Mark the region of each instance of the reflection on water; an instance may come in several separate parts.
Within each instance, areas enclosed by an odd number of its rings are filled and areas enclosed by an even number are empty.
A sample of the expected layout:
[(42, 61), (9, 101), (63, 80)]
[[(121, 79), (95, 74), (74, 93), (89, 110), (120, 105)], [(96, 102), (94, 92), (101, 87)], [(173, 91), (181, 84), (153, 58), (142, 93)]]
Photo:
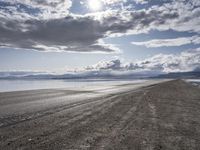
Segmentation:
[(133, 80), (129, 81), (109, 80), (0, 80), (0, 92), (13, 91), (33, 90), (36, 89), (48, 89), (61, 88), (65, 88), (73, 90), (84, 89), (101, 89), (102, 87), (105, 88), (106, 86), (111, 87), (115, 85), (131, 83), (141, 83), (147, 81), (145, 80)]

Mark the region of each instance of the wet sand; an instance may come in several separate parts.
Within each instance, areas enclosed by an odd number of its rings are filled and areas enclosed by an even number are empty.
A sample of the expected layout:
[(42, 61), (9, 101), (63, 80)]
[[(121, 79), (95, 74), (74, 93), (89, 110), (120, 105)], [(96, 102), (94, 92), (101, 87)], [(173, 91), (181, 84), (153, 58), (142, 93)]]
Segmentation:
[(157, 150), (162, 149), (179, 150), (194, 150), (199, 149), (200, 145), (200, 88), (194, 86), (181, 80), (175, 80), (164, 82), (151, 82), (139, 85), (132, 85), (130, 84), (117, 86), (112, 89), (106, 89), (99, 91), (71, 91), (62, 89), (52, 90), (40, 90), (16, 92), (12, 92), (0, 93), (0, 149), (40, 149), (44, 150), (77, 149), (117, 149), (122, 150), (126, 149), (143, 150)]

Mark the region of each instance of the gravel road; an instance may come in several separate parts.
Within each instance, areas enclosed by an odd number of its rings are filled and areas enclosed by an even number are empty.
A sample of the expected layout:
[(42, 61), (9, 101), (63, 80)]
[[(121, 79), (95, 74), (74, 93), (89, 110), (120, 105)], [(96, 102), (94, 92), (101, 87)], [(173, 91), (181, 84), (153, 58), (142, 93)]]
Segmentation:
[[(174, 80), (161, 83), (124, 91), (111, 93), (103, 95), (84, 97), (88, 94), (93, 92), (77, 91), (51, 90), (39, 90), (22, 92), (0, 93), (0, 149), (5, 150), (23, 150), (25, 149), (42, 150), (95, 149), (124, 150), (128, 149), (137, 150), (159, 150), (163, 149), (170, 150), (198, 150), (200, 147), (200, 88), (194, 86), (181, 80)], [(31, 101), (27, 101), (31, 96)], [(10, 104), (16, 104), (11, 107)], [(67, 97), (68, 103), (65, 102)], [(73, 101), (78, 98), (80, 100)], [(47, 102), (50, 106), (46, 106)], [(31, 107), (32, 104), (36, 107)], [(37, 100), (42, 100), (42, 102)], [(54, 104), (59, 103), (59, 105)]]

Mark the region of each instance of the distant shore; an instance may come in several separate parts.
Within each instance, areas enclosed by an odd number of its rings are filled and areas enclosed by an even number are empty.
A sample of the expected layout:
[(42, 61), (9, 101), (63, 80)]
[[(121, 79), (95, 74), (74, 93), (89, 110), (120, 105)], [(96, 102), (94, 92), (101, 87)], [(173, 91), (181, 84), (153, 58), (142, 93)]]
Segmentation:
[(89, 90), (81, 91), (59, 89), (45, 90), (38, 90), (15, 92), (10, 92), (0, 93), (0, 149), (45, 149), (49, 150), (72, 149), (117, 149), (121, 150), (128, 149), (140, 149), (144, 150), (151, 149), (168, 149), (172, 150), (185, 149), (197, 150), (200, 146), (200, 88), (182, 80), (168, 81), (150, 82), (138, 85), (126, 84), (105, 89), (101, 89), (93, 91)]

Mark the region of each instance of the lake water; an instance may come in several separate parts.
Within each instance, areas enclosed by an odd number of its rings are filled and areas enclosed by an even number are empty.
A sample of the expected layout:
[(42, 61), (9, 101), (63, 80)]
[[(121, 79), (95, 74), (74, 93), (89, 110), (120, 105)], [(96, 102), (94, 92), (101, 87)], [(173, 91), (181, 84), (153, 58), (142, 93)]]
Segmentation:
[[(40, 89), (49, 89), (62, 88), (70, 90), (99, 90), (109, 88), (111, 88), (117, 85), (126, 84), (139, 84), (145, 82), (149, 80), (0, 80), (0, 92), (17, 91), (31, 90)], [(188, 79), (185, 81), (200, 85), (200, 79)]]
[(122, 81), (116, 80), (112, 81), (98, 80), (75, 80), (0, 80), (0, 92), (17, 91), (29, 90), (42, 89), (47, 89), (64, 88), (72, 90), (77, 90), (86, 89), (84, 90), (96, 89), (96, 90), (107, 87), (111, 87), (116, 85), (132, 83), (138, 84), (147, 81), (147, 80), (129, 80)]

